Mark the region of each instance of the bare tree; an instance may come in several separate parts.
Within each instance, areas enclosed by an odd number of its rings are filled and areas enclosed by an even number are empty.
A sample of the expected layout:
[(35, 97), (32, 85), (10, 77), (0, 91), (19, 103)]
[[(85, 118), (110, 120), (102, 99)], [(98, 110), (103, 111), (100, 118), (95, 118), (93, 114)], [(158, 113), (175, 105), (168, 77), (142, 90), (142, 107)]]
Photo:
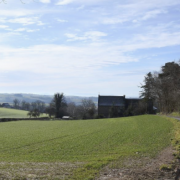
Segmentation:
[(20, 107), (20, 101), (18, 99), (14, 99), (13, 102), (13, 106), (16, 110), (17, 109)]
[(21, 109), (26, 110), (26, 101), (22, 100), (24, 101), (21, 101)]
[(26, 102), (25, 105), (25, 110), (30, 110), (30, 103)]
[(55, 116), (55, 108), (54, 107), (50, 105), (51, 106), (46, 107), (45, 112), (45, 113), (49, 115), (50, 119), (52, 116)]
[(81, 109), (80, 111), (82, 115), (83, 119), (92, 118), (94, 117), (96, 111), (96, 107), (94, 102), (90, 99), (82, 99), (81, 102), (81, 106), (80, 104), (79, 109)]
[(37, 109), (37, 103), (36, 102), (32, 102), (31, 105), (32, 109)]
[(71, 102), (67, 104), (67, 112), (70, 116), (74, 118), (75, 116), (77, 111), (77, 107), (75, 103), (73, 102)]

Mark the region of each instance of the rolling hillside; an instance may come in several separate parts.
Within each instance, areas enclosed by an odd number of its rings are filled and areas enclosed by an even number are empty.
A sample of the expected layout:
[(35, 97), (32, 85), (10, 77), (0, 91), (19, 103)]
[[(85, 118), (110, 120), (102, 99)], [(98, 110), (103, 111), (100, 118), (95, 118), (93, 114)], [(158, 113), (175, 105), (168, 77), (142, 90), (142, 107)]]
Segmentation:
[[(27, 118), (28, 116), (27, 115), (28, 111), (22, 110), (13, 109), (5, 108), (0, 108), (0, 118)], [(41, 115), (41, 117), (43, 116), (47, 116), (45, 115)]]
[[(39, 100), (44, 102), (48, 104), (49, 103), (52, 101), (53, 95), (46, 95), (30, 94), (20, 94), (22, 93), (16, 94), (12, 94), (0, 93), (0, 103), (8, 103), (12, 104), (14, 99), (17, 99), (21, 101), (23, 100), (31, 103), (32, 102)], [(66, 97), (66, 101), (69, 102), (73, 102), (77, 104), (81, 104), (80, 103), (83, 98), (88, 98), (92, 99), (95, 104), (97, 105), (98, 99), (98, 97), (88, 97), (72, 96), (64, 96)]]

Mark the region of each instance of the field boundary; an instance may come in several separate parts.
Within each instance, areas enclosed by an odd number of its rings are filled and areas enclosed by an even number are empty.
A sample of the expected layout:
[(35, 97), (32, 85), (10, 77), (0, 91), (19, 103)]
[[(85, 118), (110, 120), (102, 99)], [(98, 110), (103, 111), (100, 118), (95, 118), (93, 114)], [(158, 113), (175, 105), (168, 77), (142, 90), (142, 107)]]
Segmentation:
[(0, 122), (8, 122), (13, 121), (26, 120), (50, 120), (50, 118), (48, 117), (39, 117), (37, 118), (0, 118)]

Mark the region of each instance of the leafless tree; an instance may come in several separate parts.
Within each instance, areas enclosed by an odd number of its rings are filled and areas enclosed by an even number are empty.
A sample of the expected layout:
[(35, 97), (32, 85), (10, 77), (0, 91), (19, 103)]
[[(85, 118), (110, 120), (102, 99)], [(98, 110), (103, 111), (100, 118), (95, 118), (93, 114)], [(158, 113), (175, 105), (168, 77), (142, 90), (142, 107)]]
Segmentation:
[(83, 119), (92, 118), (94, 117), (96, 110), (96, 106), (94, 102), (90, 99), (82, 99), (81, 101), (81, 105), (79, 107), (79, 111), (82, 115)]
[(69, 115), (70, 116), (74, 118), (77, 112), (77, 107), (75, 103), (73, 102), (71, 102), (67, 104), (67, 112)]
[(20, 107), (20, 101), (18, 99), (14, 99), (13, 102), (13, 106), (16, 110), (17, 109)]

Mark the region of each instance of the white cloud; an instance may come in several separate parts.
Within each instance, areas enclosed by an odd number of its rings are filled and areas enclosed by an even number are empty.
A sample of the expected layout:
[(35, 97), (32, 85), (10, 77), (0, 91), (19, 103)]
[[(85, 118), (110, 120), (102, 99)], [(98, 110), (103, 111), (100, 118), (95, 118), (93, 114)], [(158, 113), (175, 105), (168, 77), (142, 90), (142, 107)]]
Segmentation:
[(160, 48), (174, 46), (180, 45), (180, 32), (171, 32), (173, 33), (167, 32), (162, 32), (164, 31), (163, 29), (159, 31), (158, 32), (158, 28), (156, 29), (143, 34), (138, 34), (134, 36), (135, 37), (130, 40), (128, 40), (120, 43), (122, 44), (121, 47), (120, 47), (123, 52), (128, 52), (145, 49), (156, 48)]
[(5, 25), (0, 25), (0, 29), (6, 29), (10, 26)]
[(51, 3), (51, 0), (40, 0), (40, 2), (45, 3)]
[(57, 19), (58, 22), (62, 23), (69, 22), (67, 20), (61, 19)]
[(19, 28), (14, 30), (16, 32), (24, 32), (22, 31), (31, 32), (35, 32), (40, 30), (38, 29), (33, 29), (23, 28)]
[(78, 11), (84, 9), (85, 6), (83, 5), (79, 6), (77, 9)]
[(6, 18), (6, 19), (4, 18), (0, 19), (0, 22), (6, 23), (21, 24), (25, 26), (30, 25), (37, 24), (35, 25), (41, 26), (46, 24), (39, 20), (39, 17), (21, 17), (19, 18)]
[(46, 24), (46, 23), (41, 22), (43, 21), (38, 21), (35, 23), (39, 26), (42, 26)]
[(65, 35), (68, 39), (68, 41), (69, 41), (84, 40), (82, 41), (89, 40), (95, 41), (99, 40), (99, 38), (107, 36), (107, 34), (103, 32), (97, 31), (87, 31), (89, 32), (85, 32), (83, 36), (78, 36), (75, 34), (70, 33), (66, 33)]
[(103, 24), (115, 24), (122, 23), (128, 21), (128, 19), (124, 18), (113, 17), (111, 18), (104, 18), (102, 21)]
[(37, 14), (38, 13), (37, 9), (35, 12), (35, 10), (23, 9), (15, 8), (17, 9), (7, 9), (3, 10), (5, 9), (0, 9), (0, 16), (3, 17), (3, 16), (6, 17), (17, 17), (30, 15)]
[(6, 22), (6, 18), (0, 18), (0, 22), (3, 23), (5, 23)]
[(66, 5), (73, 2), (73, 0), (61, 0), (55, 5)]
[(163, 10), (156, 9), (156, 10), (149, 11), (140, 19), (145, 20), (147, 20), (151, 18), (155, 18), (157, 15), (167, 13), (167, 11)]
[(125, 10), (129, 10), (131, 9), (133, 11), (142, 11), (146, 12), (147, 10), (154, 9), (161, 9), (173, 6), (178, 5), (180, 4), (180, 1), (178, 0), (153, 0), (149, 1), (145, 0), (134, 1), (132, 0), (130, 1), (125, 4), (119, 3), (118, 8), (118, 9)]
[(10, 31), (5, 33), (0, 33), (0, 41), (2, 45), (3, 43), (8, 41), (12, 39), (14, 37), (16, 37), (20, 35), (20, 34), (21, 33), (17, 32)]
[(127, 56), (124, 56), (122, 52), (117, 50), (119, 49), (114, 46), (108, 47), (110, 46), (95, 44), (97, 45), (90, 45), (79, 47), (68, 46), (48, 45), (44, 45), (34, 46), (27, 48), (13, 48), (1, 47), (0, 52), (2, 53), (2, 57), (0, 69), (2, 71), (21, 71), (21, 70), (40, 73), (65, 73), (69, 72), (74, 73), (77, 71), (80, 73), (84, 73), (84, 70), (90, 70), (98, 68), (104, 66), (123, 63), (136, 61), (138, 60)]
[(41, 30), (39, 29), (28, 29), (25, 31), (30, 32), (35, 32)]
[(66, 5), (71, 3), (82, 4), (97, 4), (101, 2), (105, 2), (109, 0), (85, 0), (87, 1), (83, 0), (60, 0), (55, 4), (58, 5)]
[(147, 20), (158, 17), (158, 16), (169, 12), (169, 8), (173, 7), (171, 6), (176, 6), (180, 5), (180, 1), (178, 0), (156, 0), (148, 1), (144, 0), (134, 1), (132, 0), (125, 3), (119, 3), (115, 6), (111, 5), (109, 9), (112, 11), (108, 11), (108, 9), (106, 9), (107, 15), (101, 16), (98, 17), (98, 21), (99, 23), (108, 24), (120, 24), (126, 22), (138, 22), (142, 21)]
[(23, 32), (21, 31), (26, 31), (26, 28), (19, 28), (13, 31)]
[(35, 24), (35, 19), (36, 19), (38, 18), (33, 18), (25, 17), (23, 18), (19, 18), (9, 19), (8, 22), (13, 23), (17, 23), (25, 25), (28, 25)]

